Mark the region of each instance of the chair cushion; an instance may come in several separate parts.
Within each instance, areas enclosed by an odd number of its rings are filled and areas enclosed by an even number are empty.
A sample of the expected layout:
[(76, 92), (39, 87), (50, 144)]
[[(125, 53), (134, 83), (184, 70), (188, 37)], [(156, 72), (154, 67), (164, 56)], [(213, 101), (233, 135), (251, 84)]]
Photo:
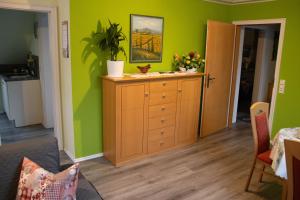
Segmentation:
[(262, 153), (257, 156), (257, 158), (267, 164), (271, 165), (272, 163), (272, 159), (270, 158), (271, 150), (269, 150), (267, 151)]
[(255, 116), (256, 125), (258, 148), (258, 154), (260, 154), (269, 150), (270, 146), (270, 139), (268, 127), (268, 122), (267, 117), (265, 112), (263, 112)]
[(16, 195), (21, 168), (22, 161), (25, 156), (32, 160), (42, 167), (53, 173), (57, 173), (60, 171), (59, 160), (59, 154), (57, 140), (54, 136), (44, 136), (38, 138), (26, 140), (20, 142), (9, 144), (3, 144), (0, 148), (0, 199), (10, 200), (15, 199)]

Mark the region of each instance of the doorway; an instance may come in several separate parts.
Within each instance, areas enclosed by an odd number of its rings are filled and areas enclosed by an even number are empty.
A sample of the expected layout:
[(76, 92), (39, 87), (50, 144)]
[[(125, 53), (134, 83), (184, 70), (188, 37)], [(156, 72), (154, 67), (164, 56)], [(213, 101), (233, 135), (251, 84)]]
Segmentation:
[[(201, 118), (200, 137), (208, 136), (231, 126), (236, 122), (238, 110), (238, 102), (240, 106), (240, 110), (249, 110), (251, 103), (258, 101), (267, 101), (271, 102), (269, 120), (269, 129), (272, 133), (272, 128), (277, 92), (284, 92), (284, 85), (280, 85), (280, 91), (278, 91), (280, 66), (282, 53), (285, 29), (286, 19), (270, 19), (266, 20), (236, 21), (232, 23), (228, 23), (215, 21), (208, 21), (207, 29), (206, 50), (206, 58), (205, 75), (203, 91), (202, 109)], [(268, 49), (273, 49), (271, 54), (272, 56), (273, 70), (268, 71), (266, 67), (262, 67), (267, 59), (263, 59), (262, 52), (256, 52), (265, 48), (258, 48), (266, 40), (260, 40), (264, 34), (263, 27), (276, 27), (277, 32), (277, 36), (271, 37), (273, 42), (277, 48), (273, 47)], [(258, 29), (252, 32), (253, 36), (253, 52), (250, 46), (244, 50), (245, 29)], [(258, 60), (263, 64), (256, 70)], [(242, 87), (241, 98), (239, 103), (240, 86)], [(243, 120), (250, 120), (245, 114)], [(242, 64), (243, 68), (242, 81), (241, 80)], [(284, 79), (279, 83), (285, 83)], [(278, 40), (278, 44), (273, 41)], [(244, 107), (242, 101), (244, 100)]]
[[(257, 57), (256, 59), (258, 66), (258, 70), (255, 70), (254, 77), (254, 81), (252, 93), (251, 103), (259, 101), (265, 101), (270, 103), (269, 122), (269, 130), (272, 132), (274, 114), (279, 84), (279, 77), (285, 31), (286, 19), (280, 19), (254, 20), (242, 21), (234, 21), (233, 23), (236, 27), (238, 37), (236, 42), (235, 55), (235, 61), (233, 65), (232, 81), (231, 92), (230, 96), (231, 100), (229, 107), (228, 123), (229, 127), (236, 122), (239, 98), (240, 84), (240, 77), (243, 58), (243, 51), (245, 35), (245, 28), (256, 29), (258, 32), (258, 37), (257, 50), (261, 50), (261, 52), (256, 52)], [(270, 50), (268, 52), (264, 49)], [(265, 65), (269, 67), (262, 67)], [(260, 44), (263, 48), (259, 47)]]
[(0, 69), (1, 89), (0, 94), (1, 98), (0, 105), (0, 136), (2, 144), (13, 143), (21, 140), (48, 135), (54, 135), (53, 110), (53, 91), (52, 84), (53, 80), (52, 75), (52, 64), (49, 58), (50, 45), (49, 42), (49, 29), (48, 16), (46, 13), (29, 11), (23, 11), (0, 8), (0, 25), (3, 29), (0, 34)]
[[(49, 91), (45, 90), (44, 97), (45, 101), (49, 101), (52, 103), (53, 107), (47, 105), (42, 107), (43, 110), (48, 110), (52, 109), (52, 113), (43, 113), (43, 118), (46, 119), (45, 127), (54, 127), (54, 136), (58, 139), (58, 143), (60, 150), (63, 147), (62, 134), (61, 106), (60, 91), (59, 64), (58, 51), (57, 13), (56, 7), (50, 6), (35, 6), (29, 3), (25, 4), (12, 3), (0, 2), (0, 9), (4, 9), (12, 11), (33, 12), (39, 13), (40, 17), (40, 24), (47, 22), (48, 26), (48, 42), (49, 46), (47, 55), (45, 60), (48, 59), (51, 64), (50, 68), (46, 69), (47, 76), (44, 78), (43, 84), (46, 84), (53, 89), (53, 93), (49, 95)], [(51, 77), (51, 83), (47, 82), (48, 81), (44, 82), (50, 75)], [(36, 29), (36, 25), (32, 26), (32, 30)]]
[(240, 41), (241, 45), (239, 56), (240, 63), (237, 67), (236, 90), (234, 102), (235, 106), (234, 108), (232, 122), (242, 121), (245, 122), (250, 123), (250, 108), (253, 103), (261, 101), (264, 102), (272, 103), (272, 93), (274, 84), (276, 63), (278, 49), (278, 45), (280, 28), (280, 24), (271, 24), (267, 25), (258, 25), (240, 26), (243, 37)]

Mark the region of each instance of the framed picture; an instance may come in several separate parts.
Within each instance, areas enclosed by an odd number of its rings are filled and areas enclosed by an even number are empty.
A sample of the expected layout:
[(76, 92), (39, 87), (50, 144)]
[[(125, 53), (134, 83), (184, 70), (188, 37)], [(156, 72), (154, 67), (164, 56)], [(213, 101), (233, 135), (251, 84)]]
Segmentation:
[(131, 20), (130, 21), (130, 62), (133, 63), (156, 62), (162, 62), (163, 37), (164, 20), (162, 17), (158, 17), (139, 15), (130, 15)]

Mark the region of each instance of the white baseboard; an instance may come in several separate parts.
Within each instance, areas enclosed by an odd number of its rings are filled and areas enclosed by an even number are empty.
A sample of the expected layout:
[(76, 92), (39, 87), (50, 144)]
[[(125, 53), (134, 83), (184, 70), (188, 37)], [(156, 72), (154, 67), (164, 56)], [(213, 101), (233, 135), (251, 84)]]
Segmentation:
[(75, 158), (75, 156), (73, 154), (66, 150), (64, 150), (65, 152), (71, 159), (74, 163), (80, 162), (93, 159), (102, 157), (103, 155), (103, 153), (101, 153), (90, 155), (85, 157)]
[(64, 152), (70, 157), (73, 162), (74, 162), (75, 159), (73, 154), (68, 151), (69, 150), (64, 149)]
[(103, 157), (103, 153), (97, 153), (99, 154), (94, 154), (89, 156), (78, 158), (73, 159), (75, 160), (72, 159), (75, 163), (84, 161), (93, 159)]

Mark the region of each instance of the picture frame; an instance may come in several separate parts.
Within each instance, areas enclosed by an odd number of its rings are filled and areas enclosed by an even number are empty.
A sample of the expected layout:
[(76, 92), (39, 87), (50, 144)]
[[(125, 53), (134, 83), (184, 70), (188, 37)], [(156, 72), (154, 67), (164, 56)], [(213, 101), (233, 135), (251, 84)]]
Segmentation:
[(162, 17), (151, 16), (143, 15), (131, 14), (130, 17), (130, 63), (161, 63), (163, 54), (163, 45), (164, 23), (164, 18)]

